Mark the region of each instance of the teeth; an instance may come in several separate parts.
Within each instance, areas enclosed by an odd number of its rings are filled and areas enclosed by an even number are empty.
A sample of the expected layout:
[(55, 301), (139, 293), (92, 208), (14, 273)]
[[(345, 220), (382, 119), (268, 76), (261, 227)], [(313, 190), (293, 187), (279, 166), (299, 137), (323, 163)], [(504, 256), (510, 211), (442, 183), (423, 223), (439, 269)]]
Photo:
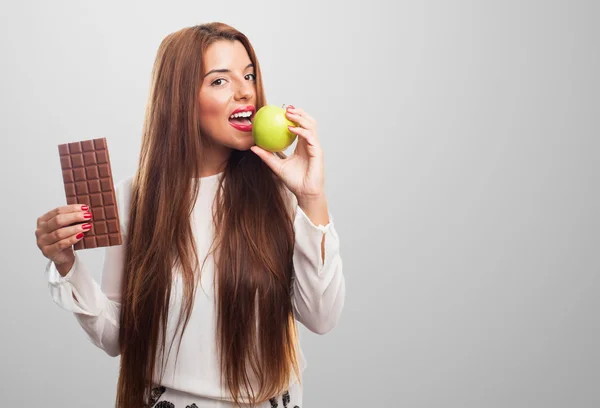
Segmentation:
[(252, 114), (252, 112), (250, 111), (247, 111), (243, 112), (239, 112), (234, 114), (229, 117), (232, 118), (237, 118), (242, 117), (247, 118), (251, 116)]

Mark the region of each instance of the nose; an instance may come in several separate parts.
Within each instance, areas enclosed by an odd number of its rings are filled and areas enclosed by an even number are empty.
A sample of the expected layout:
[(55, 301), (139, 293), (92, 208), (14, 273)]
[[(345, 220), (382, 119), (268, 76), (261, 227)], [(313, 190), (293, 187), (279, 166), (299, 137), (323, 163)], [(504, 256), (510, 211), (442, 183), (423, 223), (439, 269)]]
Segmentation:
[(242, 81), (242, 83), (238, 86), (234, 96), (236, 100), (249, 100), (253, 97), (254, 93), (253, 85), (251, 82), (247, 81)]

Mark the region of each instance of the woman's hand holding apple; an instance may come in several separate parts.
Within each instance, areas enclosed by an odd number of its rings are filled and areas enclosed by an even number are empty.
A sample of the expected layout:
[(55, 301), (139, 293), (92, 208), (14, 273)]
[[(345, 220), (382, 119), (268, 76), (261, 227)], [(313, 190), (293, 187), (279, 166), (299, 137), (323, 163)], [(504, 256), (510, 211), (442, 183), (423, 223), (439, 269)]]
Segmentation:
[(291, 132), (299, 136), (294, 152), (288, 157), (281, 159), (269, 152), (257, 146), (252, 146), (251, 150), (259, 156), (282, 180), (297, 198), (299, 203), (304, 202), (314, 202), (324, 198), (324, 159), (317, 133), (317, 128), (315, 119), (301, 109), (288, 106), (285, 114), (288, 119), (298, 125), (297, 127), (288, 126)]

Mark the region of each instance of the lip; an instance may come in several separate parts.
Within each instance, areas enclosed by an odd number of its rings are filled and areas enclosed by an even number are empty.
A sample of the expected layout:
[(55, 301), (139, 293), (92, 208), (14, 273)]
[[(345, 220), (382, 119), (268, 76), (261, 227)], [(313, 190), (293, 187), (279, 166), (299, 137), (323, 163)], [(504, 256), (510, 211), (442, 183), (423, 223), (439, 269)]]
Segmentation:
[[(256, 110), (254, 106), (250, 105), (238, 108), (232, 112), (229, 116), (229, 117), (234, 114), (236, 113), (249, 111), (251, 112), (251, 116), (249, 118), (251, 121), (254, 116)], [(252, 130), (252, 124), (247, 125), (243, 125), (235, 123), (230, 122), (228, 119), (228, 123), (233, 127), (238, 130), (245, 132), (251, 132)]]
[(236, 108), (233, 112), (230, 113), (229, 117), (234, 114), (236, 113), (248, 111), (251, 111), (252, 114), (251, 117), (253, 116), (256, 110), (254, 106), (250, 105), (247, 106)]
[(252, 124), (248, 125), (244, 125), (232, 123), (233, 122), (228, 122), (231, 126), (238, 130), (245, 132), (251, 132), (252, 130)]

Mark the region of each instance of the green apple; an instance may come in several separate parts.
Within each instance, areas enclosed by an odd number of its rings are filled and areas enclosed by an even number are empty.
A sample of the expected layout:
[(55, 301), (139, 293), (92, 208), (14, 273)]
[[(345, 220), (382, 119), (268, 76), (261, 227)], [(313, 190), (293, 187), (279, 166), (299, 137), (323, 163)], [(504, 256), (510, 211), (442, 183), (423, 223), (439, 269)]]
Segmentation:
[(272, 152), (280, 152), (284, 150), (292, 144), (297, 136), (288, 129), (288, 126), (298, 126), (287, 118), (285, 109), (272, 105), (265, 105), (256, 112), (252, 122), (252, 133), (255, 144), (265, 150)]

